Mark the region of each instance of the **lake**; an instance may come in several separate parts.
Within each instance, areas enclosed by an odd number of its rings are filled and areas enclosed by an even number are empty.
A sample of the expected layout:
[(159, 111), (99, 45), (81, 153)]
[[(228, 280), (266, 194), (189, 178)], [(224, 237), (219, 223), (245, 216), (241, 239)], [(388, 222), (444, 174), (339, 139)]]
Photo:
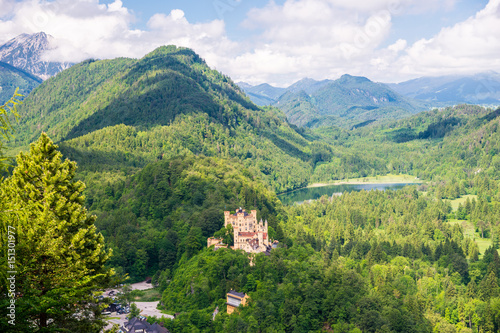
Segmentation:
[(339, 195), (344, 192), (367, 190), (377, 190), (396, 189), (400, 189), (407, 185), (419, 185), (415, 183), (380, 183), (376, 184), (373, 183), (369, 184), (348, 184), (330, 185), (318, 187), (311, 187), (303, 188), (278, 195), (278, 197), (284, 205), (289, 205), (295, 203), (301, 203), (308, 200), (315, 200), (324, 195), (332, 196), (333, 195)]

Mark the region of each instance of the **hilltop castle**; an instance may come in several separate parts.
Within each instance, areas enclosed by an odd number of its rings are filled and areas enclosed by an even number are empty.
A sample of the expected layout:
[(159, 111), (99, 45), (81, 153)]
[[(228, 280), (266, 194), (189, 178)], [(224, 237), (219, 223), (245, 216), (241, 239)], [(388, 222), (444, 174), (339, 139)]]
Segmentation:
[[(264, 223), (261, 219), (259, 223), (257, 220), (257, 211), (252, 209), (249, 213), (240, 207), (233, 215), (228, 211), (224, 211), (225, 222), (224, 226), (232, 225), (234, 235), (234, 245), (230, 248), (243, 250), (249, 253), (269, 252), (272, 245), (269, 240), (268, 231), (268, 224), (267, 219)], [(217, 249), (223, 246), (220, 239), (210, 238), (206, 241), (208, 246), (215, 245)]]

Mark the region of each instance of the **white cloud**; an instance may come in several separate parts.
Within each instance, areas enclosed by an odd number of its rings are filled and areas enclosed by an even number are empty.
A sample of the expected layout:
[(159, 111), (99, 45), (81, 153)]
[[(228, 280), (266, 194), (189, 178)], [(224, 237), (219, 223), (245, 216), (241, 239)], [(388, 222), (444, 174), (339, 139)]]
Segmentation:
[[(331, 1), (317, 0), (288, 0), (282, 5), (278, 5), (272, 2), (264, 8), (251, 10), (242, 25), (249, 28), (258, 28), (262, 31), (257, 42), (252, 49), (231, 60), (227, 65), (229, 72), (238, 73), (238, 79), (254, 83), (265, 81), (279, 85), (289, 84), (298, 79), (305, 76), (316, 78), (336, 77), (347, 72), (351, 72), (387, 37), (391, 26), (391, 14), (386, 10), (382, 10), (371, 13), (360, 13), (336, 6)], [(238, 68), (245, 68), (237, 72)]]
[(415, 76), (424, 75), (438, 75), (462, 73), (472, 73), (489, 70), (500, 70), (500, 36), (497, 32), (500, 25), (500, 0), (491, 0), (485, 8), (470, 18), (453, 26), (444, 28), (436, 35), (429, 39), (421, 39), (406, 49), (405, 54), (395, 63), (395, 67), (402, 68), (404, 74)]
[(4, 17), (10, 14), (13, 8), (14, 4), (14, 0), (0, 0), (0, 18)]
[(158, 13), (149, 18), (146, 30), (135, 30), (131, 28), (136, 18), (119, 0), (107, 5), (95, 0), (55, 0), (50, 2), (43, 0), (0, 0), (0, 44), (19, 34), (42, 31), (55, 36), (57, 49), (47, 54), (46, 58), (62, 61), (78, 61), (88, 58), (141, 57), (161, 45), (173, 44), (192, 48), (204, 58), (209, 65), (229, 75), (236, 81), (242, 80), (251, 83), (267, 82), (277, 85), (286, 85), (304, 77), (319, 79), (338, 77), (343, 74), (363, 75), (379, 81), (397, 81), (418, 76), (480, 71), (489, 69), (500, 70), (500, 35), (495, 32), (500, 25), (500, 0), (491, 0), (485, 9), (461, 23), (443, 29), (432, 38), (420, 40), (409, 46), (403, 38), (386, 47), (381, 47), (392, 33), (392, 21), (394, 16), (454, 7), (455, 0), (349, 0), (288, 0), (279, 5), (271, 1), (266, 7), (251, 9), (242, 25), (255, 34), (245, 41), (235, 42), (227, 38), (225, 21), (216, 20), (200, 23), (189, 22), (181, 9), (174, 9), (169, 13)]
[(159, 13), (150, 18), (147, 31), (130, 29), (135, 19), (134, 15), (118, 0), (108, 5), (100, 4), (98, 0), (57, 0), (50, 2), (39, 0), (27, 0), (15, 3), (12, 12), (16, 14), (7, 19), (0, 20), (0, 44), (22, 33), (32, 33), (43, 31), (55, 37), (55, 45), (56, 49), (46, 54), (45, 59), (52, 60), (76, 62), (88, 58), (141, 57), (160, 45), (174, 44), (193, 48), (204, 56), (211, 59), (217, 64), (216, 50), (220, 50), (221, 54), (230, 50), (235, 45), (226, 38), (224, 22), (219, 20), (198, 24), (192, 24), (187, 21), (182, 10), (174, 9), (168, 15)]
[(403, 39), (398, 39), (396, 42), (388, 46), (387, 49), (396, 53), (401, 51), (405, 49), (407, 45), (407, 41)]

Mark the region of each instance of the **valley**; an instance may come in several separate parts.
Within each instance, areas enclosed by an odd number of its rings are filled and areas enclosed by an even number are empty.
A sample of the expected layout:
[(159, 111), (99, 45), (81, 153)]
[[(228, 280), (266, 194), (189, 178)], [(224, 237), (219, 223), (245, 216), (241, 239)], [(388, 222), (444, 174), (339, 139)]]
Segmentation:
[[(19, 120), (10, 119), (15, 134), (2, 139), (2, 154), (21, 157), (6, 169), (0, 192), (3, 224), (16, 223), (20, 239), (30, 240), (31, 248), (19, 248), (19, 262), (56, 262), (62, 257), (76, 266), (75, 272), (100, 272), (93, 283), (80, 276), (78, 294), (87, 301), (60, 305), (57, 292), (77, 287), (66, 284), (54, 294), (38, 294), (36, 289), (23, 284), (26, 296), (16, 298), (18, 308), (27, 310), (37, 297), (47, 299), (45, 313), (55, 329), (97, 332), (104, 326), (100, 310), (88, 308), (106, 285), (141, 282), (150, 277), (155, 288), (152, 294), (159, 301), (157, 316), (149, 316), (150, 323), (159, 322), (172, 332), (457, 332), (498, 331), (500, 259), (497, 250), (500, 245), (500, 110), (466, 103), (436, 109), (362, 77), (346, 75), (334, 81), (305, 80), (286, 91), (263, 85), (247, 96), (229, 77), (213, 69), (193, 50), (171, 45), (158, 48), (139, 59), (85, 60), (40, 83), (17, 108)], [(234, 236), (224, 225), (224, 210), (233, 213), (240, 208), (256, 212), (256, 220), (268, 221), (265, 238), (280, 243), (266, 254), (206, 246), (208, 237), (220, 237), (234, 247)], [(232, 290), (249, 295), (249, 303), (228, 314), (225, 295)], [(24, 330), (42, 331), (36, 311), (18, 311), (25, 323)], [(55, 238), (62, 249), (78, 247), (82, 257), (70, 251), (53, 256)], [(85, 253), (85, 236), (93, 239), (92, 254)], [(48, 249), (43, 258), (36, 255), (37, 241)], [(29, 230), (36, 220), (41, 242)], [(36, 280), (31, 270), (19, 271), (20, 276)], [(254, 105), (252, 94), (257, 97), (268, 106)], [(85, 321), (70, 316), (80, 310)], [(83, 266), (81, 257), (96, 259)], [(177, 316), (160, 318), (161, 312)], [(89, 229), (84, 237), (76, 232)]]

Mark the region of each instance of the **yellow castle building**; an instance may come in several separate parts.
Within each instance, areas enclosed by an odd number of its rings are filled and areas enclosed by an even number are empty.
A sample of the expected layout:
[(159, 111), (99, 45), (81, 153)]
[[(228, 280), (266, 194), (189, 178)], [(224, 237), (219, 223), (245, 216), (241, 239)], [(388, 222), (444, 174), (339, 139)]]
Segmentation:
[(268, 224), (267, 219), (264, 223), (262, 219), (257, 223), (257, 211), (252, 209), (249, 213), (240, 207), (233, 215), (228, 211), (224, 211), (225, 222), (224, 226), (232, 225), (234, 233), (234, 244), (233, 249), (240, 249), (245, 251), (248, 253), (257, 253), (270, 251), (271, 246), (268, 234)]
[[(278, 243), (276, 240), (274, 243), (270, 243), (268, 232), (268, 222), (261, 219), (258, 223), (257, 220), (257, 211), (252, 209), (249, 213), (240, 207), (233, 215), (230, 211), (224, 211), (225, 220), (224, 225), (226, 228), (230, 225), (233, 227), (234, 245), (230, 249), (240, 249), (245, 251), (248, 253), (259, 253), (263, 252), (268, 256), (272, 247)], [(222, 247), (227, 247), (220, 238), (214, 238), (212, 237), (207, 239), (207, 247), (214, 246), (214, 249), (218, 249)]]

